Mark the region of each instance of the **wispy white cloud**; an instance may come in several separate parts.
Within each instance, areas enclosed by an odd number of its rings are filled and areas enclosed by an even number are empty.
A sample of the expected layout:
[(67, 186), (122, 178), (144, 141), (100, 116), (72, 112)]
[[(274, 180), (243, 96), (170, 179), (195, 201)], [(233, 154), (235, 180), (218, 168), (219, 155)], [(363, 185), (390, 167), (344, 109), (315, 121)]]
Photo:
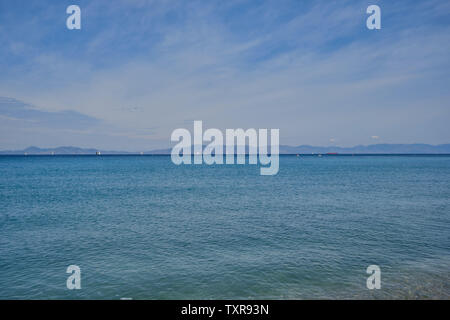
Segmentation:
[[(372, 132), (383, 132), (384, 141), (445, 143), (450, 137), (450, 130), (444, 122), (449, 120), (448, 102), (449, 66), (448, 55), (450, 48), (449, 23), (440, 22), (447, 7), (440, 0), (421, 3), (412, 9), (403, 2), (382, 2), (382, 30), (374, 32), (365, 29), (365, 1), (313, 2), (298, 6), (292, 2), (267, 1), (256, 5), (245, 1), (222, 2), (136, 1), (118, 4), (96, 1), (87, 5), (85, 19), (104, 16), (104, 25), (82, 24), (91, 30), (79, 47), (79, 57), (66, 51), (74, 48), (61, 44), (61, 50), (48, 49), (32, 54), (26, 62), (16, 65), (17, 73), (8, 72), (9, 79), (0, 77), (0, 95), (31, 101), (42, 110), (51, 111), (73, 110), (102, 121), (110, 133), (129, 137), (127, 144), (137, 148), (167, 141), (171, 131), (189, 119), (200, 119), (209, 127), (259, 127), (280, 128), (282, 144), (326, 144), (331, 136), (338, 132), (342, 146), (369, 142)], [(136, 139), (148, 136), (140, 133), (150, 127), (157, 127), (147, 139)], [(16, 52), (21, 52), (21, 44), (16, 44)], [(424, 127), (433, 128), (424, 133)], [(412, 23), (420, 18), (421, 23)]]

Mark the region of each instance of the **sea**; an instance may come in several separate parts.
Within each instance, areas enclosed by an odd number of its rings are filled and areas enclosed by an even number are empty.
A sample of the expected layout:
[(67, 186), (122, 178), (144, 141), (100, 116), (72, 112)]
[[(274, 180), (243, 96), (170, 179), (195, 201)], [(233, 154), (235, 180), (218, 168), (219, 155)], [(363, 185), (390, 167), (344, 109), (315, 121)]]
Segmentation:
[[(174, 165), (169, 156), (144, 155), (58, 156), (0, 156), (0, 299), (450, 299), (450, 155), (336, 155), (281, 155), (279, 174), (272, 176), (261, 176), (258, 165)], [(67, 268), (72, 265), (80, 267), (80, 289), (69, 289)], [(381, 289), (368, 289), (369, 265), (379, 266)]]

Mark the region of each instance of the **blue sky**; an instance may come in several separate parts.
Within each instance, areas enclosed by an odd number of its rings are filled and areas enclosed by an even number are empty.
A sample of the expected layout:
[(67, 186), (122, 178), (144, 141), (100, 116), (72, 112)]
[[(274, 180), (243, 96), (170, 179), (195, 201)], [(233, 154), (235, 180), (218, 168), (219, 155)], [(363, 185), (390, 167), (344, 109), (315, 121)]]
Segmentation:
[[(280, 143), (294, 145), (306, 144), (347, 146), (376, 143), (450, 143), (450, 2), (444, 0), (416, 1), (242, 1), (172, 1), (142, 0), (90, 1), (0, 0), (0, 149), (15, 149), (29, 146), (52, 147), (63, 145), (137, 151), (170, 146), (170, 133), (181, 126), (192, 130), (192, 120), (201, 120), (207, 128), (280, 128)], [(382, 29), (373, 31), (366, 28), (366, 7), (378, 3), (382, 13)], [(71, 3), (81, 6), (82, 30), (68, 30), (66, 9)]]

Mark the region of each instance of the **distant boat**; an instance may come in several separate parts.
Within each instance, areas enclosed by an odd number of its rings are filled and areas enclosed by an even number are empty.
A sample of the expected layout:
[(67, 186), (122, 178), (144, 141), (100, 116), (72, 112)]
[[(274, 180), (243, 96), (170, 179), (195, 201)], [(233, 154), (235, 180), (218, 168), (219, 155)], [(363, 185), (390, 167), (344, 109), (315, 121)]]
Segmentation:
[(100, 151), (96, 151), (96, 155), (98, 156), (102, 154), (101, 153)]
[(339, 153), (335, 152), (330, 152), (325, 154), (329, 155), (336, 155)]

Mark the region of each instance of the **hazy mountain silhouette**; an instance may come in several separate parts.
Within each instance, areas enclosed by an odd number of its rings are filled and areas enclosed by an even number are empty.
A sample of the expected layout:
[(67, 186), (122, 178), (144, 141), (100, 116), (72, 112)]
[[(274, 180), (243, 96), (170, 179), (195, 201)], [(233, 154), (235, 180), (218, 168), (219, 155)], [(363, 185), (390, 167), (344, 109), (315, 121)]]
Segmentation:
[[(325, 147), (308, 145), (292, 146), (280, 145), (280, 154), (324, 154), (328, 153), (349, 154), (450, 154), (450, 144), (433, 145), (425, 144), (373, 144), (371, 145), (359, 145), (352, 147), (345, 147), (329, 146)], [(70, 146), (64, 146), (53, 148), (41, 148), (32, 146), (21, 150), (10, 150), (0, 151), (1, 155), (21, 155), (25, 154), (32, 155), (49, 155), (53, 154), (58, 155), (95, 155), (98, 151), (102, 154), (139, 154), (142, 152), (110, 151), (102, 150), (91, 148), (82, 148)], [(171, 153), (171, 148), (159, 149), (143, 152), (142, 154), (162, 155)], [(246, 153), (250, 152), (248, 147), (245, 147)], [(255, 149), (250, 151), (255, 154)]]

